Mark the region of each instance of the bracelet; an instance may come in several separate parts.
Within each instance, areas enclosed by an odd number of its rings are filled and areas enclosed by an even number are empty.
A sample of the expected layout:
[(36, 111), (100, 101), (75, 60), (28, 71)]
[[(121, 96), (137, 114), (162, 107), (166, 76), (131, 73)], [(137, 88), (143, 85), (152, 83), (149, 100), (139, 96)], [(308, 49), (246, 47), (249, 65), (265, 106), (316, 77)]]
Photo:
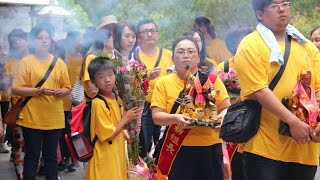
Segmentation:
[(37, 96), (41, 95), (40, 87), (36, 87), (35, 95), (39, 95)]

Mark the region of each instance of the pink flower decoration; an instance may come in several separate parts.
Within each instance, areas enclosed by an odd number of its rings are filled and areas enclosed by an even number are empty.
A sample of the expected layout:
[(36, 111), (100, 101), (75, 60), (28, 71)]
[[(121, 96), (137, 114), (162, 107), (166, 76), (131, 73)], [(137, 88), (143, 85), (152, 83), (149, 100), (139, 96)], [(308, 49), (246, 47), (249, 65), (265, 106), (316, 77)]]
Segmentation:
[(132, 69), (130, 65), (129, 65), (125, 66), (125, 67), (127, 71), (128, 72), (132, 70), (130, 69)]
[(126, 90), (129, 90), (131, 88), (130, 84), (125, 84), (124, 86)]
[(231, 89), (236, 89), (237, 88), (237, 84), (235, 83), (231, 83), (230, 86)]
[(133, 100), (137, 100), (137, 97), (135, 96), (131, 96), (131, 98), (129, 99)]
[(132, 59), (128, 61), (128, 64), (131, 66), (135, 65), (137, 62), (136, 60)]
[(237, 81), (235, 84), (237, 85), (237, 89), (240, 89), (240, 85)]
[(119, 71), (120, 73), (124, 73), (128, 72), (126, 65), (125, 67), (119, 67)]
[(222, 71), (219, 75), (220, 79), (222, 80), (226, 80), (228, 78), (228, 74), (227, 74), (223, 72)]
[(228, 75), (229, 75), (230, 78), (232, 78), (236, 76), (236, 72), (235, 72), (234, 68), (230, 68), (229, 71)]

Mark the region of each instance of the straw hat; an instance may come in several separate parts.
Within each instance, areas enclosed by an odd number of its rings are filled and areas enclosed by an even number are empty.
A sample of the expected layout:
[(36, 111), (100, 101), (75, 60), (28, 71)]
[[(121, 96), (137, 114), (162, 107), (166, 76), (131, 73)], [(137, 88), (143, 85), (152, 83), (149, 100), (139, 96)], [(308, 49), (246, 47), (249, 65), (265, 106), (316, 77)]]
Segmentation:
[(107, 25), (115, 23), (115, 24), (118, 23), (117, 17), (113, 15), (109, 15), (107, 16), (103, 16), (105, 17), (101, 18), (100, 22), (97, 28), (98, 29), (104, 26), (108, 26)]

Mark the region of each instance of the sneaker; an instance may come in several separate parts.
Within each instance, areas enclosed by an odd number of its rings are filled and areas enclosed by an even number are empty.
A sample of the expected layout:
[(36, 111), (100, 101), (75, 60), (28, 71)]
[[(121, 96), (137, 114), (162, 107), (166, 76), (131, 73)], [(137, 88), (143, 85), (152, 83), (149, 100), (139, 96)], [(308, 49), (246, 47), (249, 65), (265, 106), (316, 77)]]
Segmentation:
[(67, 167), (68, 172), (75, 172), (77, 169), (77, 165), (73, 163), (71, 164)]
[(65, 163), (66, 164), (61, 164), (61, 162), (58, 166), (58, 171), (63, 171), (69, 166)]
[(10, 151), (8, 148), (6, 143), (2, 143), (0, 146), (0, 153), (9, 153)]
[(58, 174), (58, 180), (62, 180), (60, 176)]

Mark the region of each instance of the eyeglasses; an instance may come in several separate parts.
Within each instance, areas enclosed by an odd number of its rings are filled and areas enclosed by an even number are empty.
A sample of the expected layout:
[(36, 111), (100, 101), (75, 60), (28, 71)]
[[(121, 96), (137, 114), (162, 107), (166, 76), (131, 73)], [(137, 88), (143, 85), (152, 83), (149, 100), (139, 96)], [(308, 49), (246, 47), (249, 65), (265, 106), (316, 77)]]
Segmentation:
[(182, 56), (186, 54), (188, 57), (193, 57), (197, 52), (197, 51), (193, 49), (183, 50), (181, 49), (176, 52), (174, 53), (178, 55), (178, 56)]
[(138, 33), (142, 34), (146, 34), (150, 32), (152, 34), (154, 34), (158, 31), (155, 29), (146, 29), (142, 30)]
[(273, 3), (269, 6), (267, 7), (271, 10), (275, 10), (274, 11), (281, 9), (279, 8), (288, 9), (289, 9), (290, 5), (290, 2), (284, 2), (279, 4)]

